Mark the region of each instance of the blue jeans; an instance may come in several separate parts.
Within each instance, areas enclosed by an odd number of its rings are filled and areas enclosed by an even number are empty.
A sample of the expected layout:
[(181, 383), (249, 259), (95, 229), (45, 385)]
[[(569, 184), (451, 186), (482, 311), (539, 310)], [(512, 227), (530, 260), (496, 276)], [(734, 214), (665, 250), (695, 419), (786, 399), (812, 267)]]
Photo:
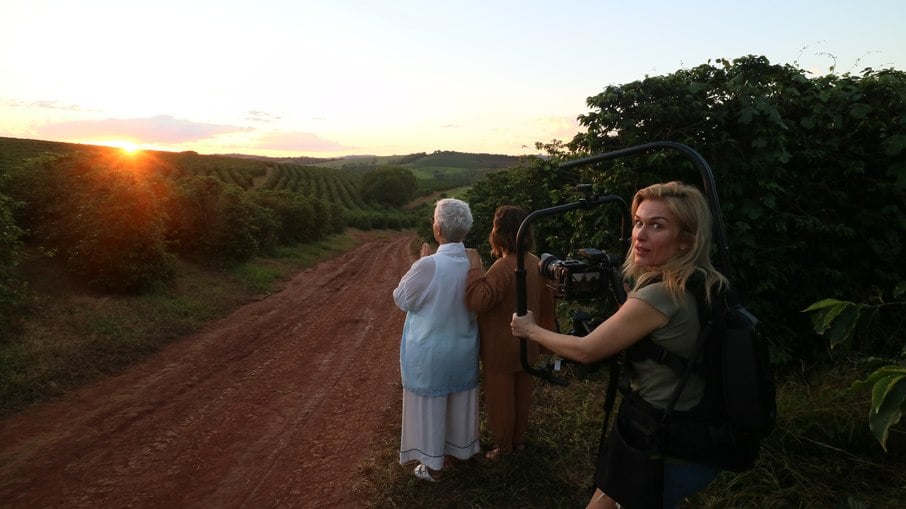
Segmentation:
[(664, 462), (663, 505), (665, 509), (672, 509), (678, 507), (682, 499), (703, 489), (720, 473), (720, 469), (705, 465), (680, 461), (667, 458)]

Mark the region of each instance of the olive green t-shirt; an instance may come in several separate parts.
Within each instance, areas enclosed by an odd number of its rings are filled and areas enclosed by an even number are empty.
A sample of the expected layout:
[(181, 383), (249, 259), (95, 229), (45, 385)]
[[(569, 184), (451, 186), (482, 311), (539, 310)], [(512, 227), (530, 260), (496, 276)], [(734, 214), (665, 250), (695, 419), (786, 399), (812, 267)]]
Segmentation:
[[(699, 325), (697, 305), (693, 294), (687, 290), (684, 299), (680, 301), (671, 298), (663, 282), (658, 282), (646, 286), (630, 293), (629, 298), (637, 298), (647, 303), (669, 319), (666, 324), (652, 332), (651, 337), (654, 343), (673, 353), (688, 359), (693, 354), (699, 331)], [(680, 377), (669, 366), (648, 359), (632, 363), (633, 373), (630, 381), (632, 390), (654, 406), (667, 408)], [(674, 410), (688, 410), (700, 401), (704, 389), (704, 381), (699, 374), (693, 373), (682, 392)]]

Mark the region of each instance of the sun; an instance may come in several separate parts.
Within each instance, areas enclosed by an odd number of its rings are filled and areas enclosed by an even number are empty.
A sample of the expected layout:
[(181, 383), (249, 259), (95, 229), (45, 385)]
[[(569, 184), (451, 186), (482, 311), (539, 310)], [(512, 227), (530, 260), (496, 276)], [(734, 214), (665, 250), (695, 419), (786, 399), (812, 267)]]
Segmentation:
[(119, 146), (125, 153), (129, 154), (133, 154), (139, 150), (139, 146), (133, 142), (127, 141), (123, 141)]
[(132, 155), (141, 150), (140, 146), (136, 143), (132, 141), (128, 140), (113, 140), (102, 143), (111, 147), (118, 148), (124, 153), (128, 155)]

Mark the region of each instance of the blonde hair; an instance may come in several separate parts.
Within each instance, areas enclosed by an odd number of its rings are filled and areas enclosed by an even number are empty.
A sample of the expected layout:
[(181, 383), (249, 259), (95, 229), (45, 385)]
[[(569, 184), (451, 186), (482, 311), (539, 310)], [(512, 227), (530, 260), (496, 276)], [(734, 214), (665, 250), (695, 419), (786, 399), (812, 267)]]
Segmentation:
[(657, 280), (663, 281), (669, 294), (675, 299), (682, 300), (689, 280), (695, 274), (701, 275), (704, 284), (706, 301), (710, 302), (713, 289), (728, 286), (729, 282), (712, 264), (710, 254), (712, 243), (712, 219), (708, 205), (702, 193), (693, 186), (674, 181), (649, 186), (638, 191), (633, 198), (631, 206), (631, 213), (634, 218), (639, 205), (646, 200), (658, 200), (664, 203), (680, 228), (680, 233), (689, 243), (689, 247), (662, 265), (655, 267), (647, 267), (637, 264), (634, 259), (631, 246), (623, 265), (623, 273), (635, 281), (634, 290)]

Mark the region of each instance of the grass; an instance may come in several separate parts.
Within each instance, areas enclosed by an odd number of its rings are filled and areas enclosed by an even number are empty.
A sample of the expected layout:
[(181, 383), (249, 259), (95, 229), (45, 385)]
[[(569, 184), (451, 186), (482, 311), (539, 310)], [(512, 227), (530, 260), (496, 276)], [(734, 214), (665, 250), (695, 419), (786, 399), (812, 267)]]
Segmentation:
[(197, 330), (206, 322), (224, 315), (241, 304), (274, 291), (293, 274), (305, 267), (348, 250), (360, 242), (356, 236), (348, 234), (332, 237), (323, 241), (291, 248), (282, 248), (272, 256), (225, 269), (206, 268), (177, 261), (178, 279), (171, 285), (147, 294), (135, 296), (113, 296), (87, 292), (69, 284), (59, 269), (43, 264), (41, 270), (32, 269), (29, 279), (34, 295), (28, 315), (23, 318), (20, 331), (5, 331), (0, 339), (0, 417), (9, 415), (30, 405), (63, 394), (66, 390), (97, 378), (118, 372), (169, 342)]
[[(847, 387), (862, 374), (836, 365), (815, 371), (810, 379), (796, 377), (785, 380), (779, 393), (779, 418), (776, 430), (763, 443), (762, 454), (754, 469), (740, 474), (723, 473), (707, 490), (686, 501), (687, 508), (901, 508), (906, 497), (906, 439), (902, 432), (892, 434), (886, 455), (867, 427), (868, 395), (850, 392)], [(491, 463), (478, 456), (445, 473), (441, 482), (431, 484), (416, 480), (409, 468), (398, 465), (398, 425), (381, 445), (381, 450), (363, 467), (362, 478), (352, 487), (369, 508), (413, 507), (584, 508), (593, 490), (591, 477), (601, 431), (603, 394), (606, 386), (606, 368), (587, 376), (570, 375), (571, 386), (565, 388), (542, 383), (536, 390), (526, 451), (501, 463)], [(490, 437), (483, 428), (482, 445), (490, 448)]]
[[(359, 241), (355, 235), (342, 235), (317, 244), (279, 250), (272, 256), (224, 270), (207, 269), (185, 263), (178, 266), (179, 278), (173, 286), (139, 297), (110, 297), (74, 290), (57, 272), (35, 273), (28, 279), (39, 298), (19, 333), (0, 336), (0, 418), (55, 396), (82, 383), (120, 371), (166, 343), (198, 329), (204, 322), (221, 316), (249, 300), (278, 289), (283, 281), (300, 269), (354, 247)], [(839, 361), (832, 365), (787, 373), (778, 389), (779, 419), (774, 433), (764, 441), (761, 458), (752, 471), (723, 475), (686, 505), (699, 508), (816, 508), (879, 509), (903, 507), (906, 496), (906, 438), (901, 425), (892, 429), (886, 454), (868, 430), (867, 419), (870, 395), (847, 390), (853, 380), (864, 377), (865, 369)], [(399, 420), (381, 437), (375, 451), (360, 469), (360, 477), (348, 481), (364, 507), (381, 508), (407, 507), (584, 508), (592, 492), (591, 477), (601, 431), (606, 369), (590, 372), (567, 365), (568, 388), (539, 383), (535, 395), (527, 447), (520, 455), (495, 464), (478, 457), (458, 464), (435, 485), (416, 480), (410, 469), (398, 465)], [(482, 445), (487, 450), (492, 443), (482, 414)]]

